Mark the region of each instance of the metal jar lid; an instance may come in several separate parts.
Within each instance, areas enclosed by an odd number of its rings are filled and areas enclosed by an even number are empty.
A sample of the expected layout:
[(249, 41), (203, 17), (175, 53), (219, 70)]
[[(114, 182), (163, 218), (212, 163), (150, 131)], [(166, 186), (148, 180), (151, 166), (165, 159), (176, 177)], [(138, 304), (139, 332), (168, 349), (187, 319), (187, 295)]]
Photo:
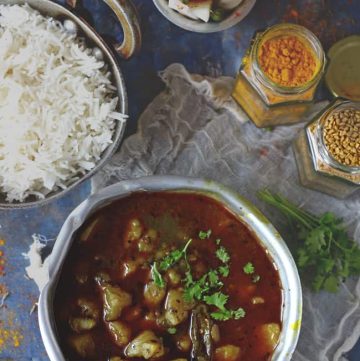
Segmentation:
[(328, 55), (330, 61), (325, 78), (327, 86), (333, 95), (337, 97), (340, 97), (355, 101), (360, 101), (360, 35), (354, 35), (343, 39), (334, 44), (329, 50)]

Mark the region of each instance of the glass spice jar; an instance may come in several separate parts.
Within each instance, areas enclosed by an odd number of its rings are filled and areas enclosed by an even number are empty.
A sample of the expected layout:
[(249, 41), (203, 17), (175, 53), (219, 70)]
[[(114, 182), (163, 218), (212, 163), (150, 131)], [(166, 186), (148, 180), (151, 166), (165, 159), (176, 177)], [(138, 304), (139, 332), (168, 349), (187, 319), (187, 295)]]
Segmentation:
[[(314, 34), (302, 26), (286, 23), (273, 26), (262, 32), (258, 32), (255, 36), (249, 49), (243, 59), (241, 67), (236, 80), (232, 95), (233, 97), (256, 125), (256, 126), (263, 127), (299, 122), (313, 104), (315, 92), (318, 85), (323, 76), (326, 62), (326, 57), (320, 42)], [(316, 65), (310, 79), (302, 84), (298, 84), (291, 86), (285, 86), (274, 81), (271, 78), (264, 70), (261, 65), (259, 55), (261, 54), (263, 46), (269, 41), (283, 38), (290, 37), (300, 43), (310, 53), (314, 60)], [(289, 58), (290, 61), (297, 60)]]
[(338, 198), (345, 198), (360, 189), (360, 103), (351, 102), (346, 100), (336, 99), (301, 131), (293, 145), (301, 183), (306, 187), (323, 192)]

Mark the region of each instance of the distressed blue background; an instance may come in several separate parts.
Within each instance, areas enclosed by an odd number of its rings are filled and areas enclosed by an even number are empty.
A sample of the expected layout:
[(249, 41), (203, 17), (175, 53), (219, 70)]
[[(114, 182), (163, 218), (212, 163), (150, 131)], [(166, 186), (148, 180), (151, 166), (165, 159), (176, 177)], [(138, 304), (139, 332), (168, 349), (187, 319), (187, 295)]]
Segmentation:
[[(136, 129), (136, 122), (138, 117), (149, 102), (164, 88), (156, 74), (174, 61), (182, 63), (192, 72), (215, 76), (224, 74), (233, 76), (239, 67), (241, 58), (255, 30), (283, 21), (297, 22), (306, 26), (318, 35), (327, 50), (335, 41), (351, 34), (360, 34), (360, 0), (259, 0), (250, 14), (242, 23), (224, 32), (207, 35), (188, 32), (177, 27), (166, 20), (156, 9), (151, 0), (134, 0), (141, 18), (143, 35), (143, 46), (140, 54), (127, 62), (120, 60), (121, 67), (125, 77), (129, 98), (129, 111), (130, 117), (126, 135), (132, 134)], [(87, 182), (71, 192), (62, 199), (41, 207), (28, 210), (0, 211), (0, 238), (6, 239), (6, 245), (0, 248), (5, 253), (6, 265), (6, 275), (0, 278), (0, 284), (4, 284), (11, 292), (4, 307), (0, 309), (0, 327), (5, 325), (11, 319), (13, 329), (21, 330), (24, 337), (19, 348), (0, 346), (0, 360), (35, 361), (48, 360), (40, 338), (37, 321), (37, 313), (30, 314), (31, 309), (38, 296), (38, 291), (34, 283), (25, 279), (24, 274), (27, 263), (22, 256), (22, 252), (27, 252), (32, 241), (31, 234), (39, 233), (51, 238), (55, 238), (64, 220), (71, 210), (88, 195), (91, 185)], [(121, 29), (107, 7), (101, 0), (83, 0), (84, 16), (109, 42), (122, 39)], [(360, 344), (349, 356), (351, 361), (360, 360)], [(318, 98), (330, 97), (324, 88), (319, 90)]]

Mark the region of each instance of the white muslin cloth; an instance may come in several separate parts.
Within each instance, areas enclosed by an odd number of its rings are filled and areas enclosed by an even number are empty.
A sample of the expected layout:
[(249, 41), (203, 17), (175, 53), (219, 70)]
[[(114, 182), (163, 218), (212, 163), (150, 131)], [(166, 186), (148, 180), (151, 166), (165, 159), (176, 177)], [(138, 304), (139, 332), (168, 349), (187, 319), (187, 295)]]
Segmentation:
[[(338, 200), (329, 196), (302, 187), (299, 182), (292, 146), (292, 142), (304, 124), (278, 127), (271, 131), (256, 128), (230, 97), (234, 79), (226, 77), (215, 79), (189, 74), (181, 64), (173, 64), (160, 74), (166, 86), (166, 90), (157, 96), (146, 109), (139, 119), (137, 133), (126, 139), (120, 150), (93, 180), (93, 190), (121, 180), (156, 174), (170, 174), (210, 178), (229, 186), (236, 190), (260, 208), (280, 231), (291, 248), (291, 236), (286, 228), (284, 219), (278, 212), (266, 206), (256, 198), (256, 191), (265, 187), (282, 194), (308, 210), (319, 214), (329, 210), (343, 217), (351, 235), (360, 243), (360, 199), (359, 195), (347, 200)], [(302, 328), (298, 345), (293, 357), (293, 361), (332, 361), (347, 360), (343, 355), (353, 347), (360, 335), (360, 280), (352, 278), (343, 284), (336, 295), (323, 292), (315, 294), (303, 287), (304, 303)], [(323, 102), (315, 106), (314, 112), (324, 106)]]

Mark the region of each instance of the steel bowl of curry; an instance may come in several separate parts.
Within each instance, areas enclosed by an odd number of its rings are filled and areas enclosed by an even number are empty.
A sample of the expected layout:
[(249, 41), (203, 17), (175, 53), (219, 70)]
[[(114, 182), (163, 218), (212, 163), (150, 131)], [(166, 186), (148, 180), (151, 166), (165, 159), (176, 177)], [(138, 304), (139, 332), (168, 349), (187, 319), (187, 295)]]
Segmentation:
[(56, 241), (49, 267), (50, 280), (42, 292), (39, 301), (39, 324), (44, 344), (51, 361), (78, 361), (82, 360), (127, 361), (153, 360), (158, 361), (237, 361), (290, 360), (296, 345), (300, 330), (302, 305), (302, 293), (296, 266), (286, 245), (269, 221), (250, 203), (231, 190), (213, 181), (172, 176), (155, 176), (117, 183), (91, 196), (75, 209), (66, 220)]

